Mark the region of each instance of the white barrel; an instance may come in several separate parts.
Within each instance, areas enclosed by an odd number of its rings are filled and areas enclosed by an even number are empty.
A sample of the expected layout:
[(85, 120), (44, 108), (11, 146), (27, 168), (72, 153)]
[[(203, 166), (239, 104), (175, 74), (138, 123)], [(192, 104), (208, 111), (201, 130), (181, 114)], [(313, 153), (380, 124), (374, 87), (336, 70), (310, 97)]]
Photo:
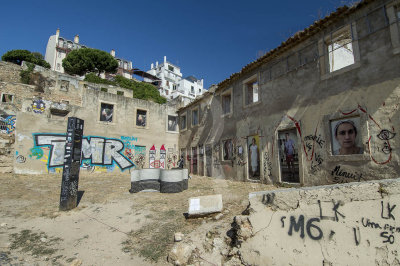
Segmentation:
[(160, 182), (179, 182), (183, 181), (182, 169), (178, 169), (164, 170), (165, 169), (161, 170), (160, 178)]
[(151, 168), (147, 169), (141, 169), (140, 172), (140, 179), (141, 181), (150, 180), (159, 180), (160, 178), (160, 169), (158, 168)]
[(135, 170), (131, 171), (131, 182), (136, 182), (140, 181), (140, 170)]

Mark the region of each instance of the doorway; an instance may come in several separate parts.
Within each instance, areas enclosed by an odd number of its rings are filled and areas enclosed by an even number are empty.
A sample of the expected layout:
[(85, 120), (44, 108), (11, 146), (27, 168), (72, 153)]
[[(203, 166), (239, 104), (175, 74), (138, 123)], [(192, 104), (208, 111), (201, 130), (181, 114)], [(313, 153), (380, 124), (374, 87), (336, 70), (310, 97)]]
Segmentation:
[(248, 178), (252, 180), (260, 180), (260, 148), (259, 150), (260, 144), (260, 139), (258, 135), (254, 135), (252, 136), (248, 136), (247, 141), (248, 161)]
[(204, 147), (203, 145), (199, 145), (199, 174), (200, 176), (204, 176)]
[(296, 183), (300, 183), (299, 172), (299, 158), (298, 153), (299, 149), (297, 133), (296, 129), (292, 129), (288, 130), (283, 130), (278, 132), (278, 141), (279, 155), (280, 171), (281, 181), (283, 182)]
[(212, 172), (212, 149), (211, 145), (208, 144), (206, 145), (205, 146), (206, 165), (206, 175), (209, 177), (211, 177)]
[(192, 166), (191, 169), (191, 173), (195, 175), (197, 175), (198, 171), (197, 166), (198, 168), (198, 163), (197, 158), (198, 160), (197, 153), (197, 147), (192, 147), (191, 165)]

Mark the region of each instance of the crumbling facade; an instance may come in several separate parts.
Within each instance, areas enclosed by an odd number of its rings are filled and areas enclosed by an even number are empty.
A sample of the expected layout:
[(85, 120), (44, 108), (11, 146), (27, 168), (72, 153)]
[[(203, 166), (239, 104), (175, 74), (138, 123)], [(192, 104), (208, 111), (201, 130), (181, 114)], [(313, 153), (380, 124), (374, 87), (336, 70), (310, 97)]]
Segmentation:
[(400, 72), (399, 1), (363, 1), (352, 7), (344, 7), (293, 36), (276, 48), (220, 83), (215, 91), (211, 91), (202, 98), (179, 110), (181, 127), (180, 132), (179, 147), (193, 173), (238, 180), (271, 183), (289, 183), (293, 185), (313, 185), (393, 178), (399, 175), (399, 134)]
[(177, 166), (178, 156), (177, 150), (178, 134), (176, 107), (169, 104), (162, 105), (149, 101), (134, 98), (131, 90), (108, 85), (87, 83), (68, 75), (48, 70), (34, 72), (38, 82), (33, 85), (27, 85), (19, 83), (18, 76), (11, 73), (22, 71), (21, 67), (9, 63), (1, 62), (0, 93), (3, 100), (0, 105), (1, 129), (0, 155), (3, 162), (0, 166), (0, 171), (28, 174), (56, 173), (62, 171), (64, 156), (66, 124), (68, 117), (73, 116), (83, 119), (85, 123), (84, 136), (82, 150), (82, 171), (87, 171), (91, 173), (102, 172), (129, 173), (129, 169), (154, 168), (162, 168), (169, 169)]

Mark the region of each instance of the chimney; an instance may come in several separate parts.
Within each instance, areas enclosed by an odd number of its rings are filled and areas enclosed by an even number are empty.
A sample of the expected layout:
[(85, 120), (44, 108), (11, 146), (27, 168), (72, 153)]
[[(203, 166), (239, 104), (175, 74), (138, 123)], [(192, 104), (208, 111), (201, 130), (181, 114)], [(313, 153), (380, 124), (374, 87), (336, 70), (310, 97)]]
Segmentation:
[(164, 64), (166, 64), (166, 56), (164, 56)]
[(151, 69), (153, 69), (154, 65), (155, 64), (151, 63)]
[(79, 35), (76, 35), (74, 38), (74, 43), (78, 44), (79, 42)]
[(56, 39), (58, 40), (60, 32), (60, 30), (61, 29), (57, 28), (56, 33)]
[(113, 48), (110, 53), (114, 58), (115, 56), (115, 50)]

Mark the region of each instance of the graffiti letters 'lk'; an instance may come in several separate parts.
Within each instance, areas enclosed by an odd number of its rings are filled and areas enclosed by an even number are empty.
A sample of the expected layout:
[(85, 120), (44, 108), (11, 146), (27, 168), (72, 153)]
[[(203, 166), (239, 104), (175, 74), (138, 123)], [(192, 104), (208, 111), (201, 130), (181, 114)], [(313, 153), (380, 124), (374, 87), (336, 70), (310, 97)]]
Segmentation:
[[(114, 162), (123, 170), (133, 167), (135, 165), (121, 154), (124, 148), (122, 140), (99, 137), (89, 136), (85, 136), (82, 143), (82, 155), (83, 159), (90, 159), (92, 165), (103, 165), (101, 166), (113, 165)], [(62, 166), (64, 162), (65, 140), (65, 134), (33, 134), (34, 138), (35, 146), (49, 146), (50, 148), (48, 167), (58, 167)]]

